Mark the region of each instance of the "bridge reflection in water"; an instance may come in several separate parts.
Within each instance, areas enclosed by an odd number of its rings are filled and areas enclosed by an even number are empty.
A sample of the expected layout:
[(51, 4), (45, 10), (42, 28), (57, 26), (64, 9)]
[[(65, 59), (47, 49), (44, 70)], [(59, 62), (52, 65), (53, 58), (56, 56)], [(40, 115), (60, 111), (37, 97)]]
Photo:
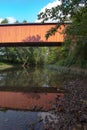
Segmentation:
[(16, 92), (6, 92), (8, 91), (4, 92), (3, 91), (1, 92), (0, 90), (0, 108), (13, 109), (25, 110), (38, 111), (48, 111), (53, 109), (53, 104), (55, 104), (57, 96), (59, 96), (61, 100), (62, 97), (63, 99), (63, 95), (61, 92), (60, 94), (54, 93), (35, 93), (31, 92), (33, 93)]
[[(61, 99), (65, 96), (64, 95), (63, 93), (41, 92), (25, 92), (7, 91), (0, 91), (0, 130), (45, 130), (46, 126), (47, 128), (47, 123), (48, 123), (50, 127), (50, 123), (52, 122), (56, 122), (57, 120), (57, 116), (53, 113), (50, 112), (50, 110), (54, 110), (54, 106), (56, 103), (56, 98), (59, 98), (58, 103), (61, 103)], [(39, 90), (37, 91), (42, 91), (40, 90)]]

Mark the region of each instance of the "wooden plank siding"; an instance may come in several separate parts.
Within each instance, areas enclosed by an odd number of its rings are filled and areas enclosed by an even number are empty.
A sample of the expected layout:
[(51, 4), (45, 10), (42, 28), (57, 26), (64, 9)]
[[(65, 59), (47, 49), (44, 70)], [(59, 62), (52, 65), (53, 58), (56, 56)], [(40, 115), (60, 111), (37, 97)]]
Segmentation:
[(28, 24), (30, 23), (27, 23), (23, 24), (1, 24), (0, 27), (0, 46), (40, 46), (53, 45), (51, 46), (59, 45), (64, 41), (64, 37), (63, 34), (62, 34), (58, 32), (62, 32), (64, 28), (63, 24), (62, 26), (61, 24), (61, 29), (58, 29), (57, 33), (55, 35), (51, 36), (50, 36), (48, 40), (46, 40), (45, 35), (46, 33), (50, 28), (55, 26), (57, 24), (55, 23), (43, 23), (45, 24), (38, 23), (34, 23)]

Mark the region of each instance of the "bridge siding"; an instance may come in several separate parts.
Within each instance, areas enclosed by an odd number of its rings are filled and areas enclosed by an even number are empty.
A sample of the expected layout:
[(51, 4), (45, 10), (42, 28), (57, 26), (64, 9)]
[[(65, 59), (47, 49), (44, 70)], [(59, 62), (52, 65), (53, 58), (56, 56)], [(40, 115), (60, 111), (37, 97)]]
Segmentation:
[[(38, 24), (34, 24), (30, 25), (32, 24), (23, 25), (19, 24), (19, 25), (14, 24), (16, 25), (12, 24), (14, 25), (5, 25), (7, 26), (0, 25), (0, 44), (3, 43), (16, 43), (16, 41), (18, 45), (18, 42), (23, 42), (23, 39), (24, 41), (27, 37), (32, 36), (30, 37), (39, 35), (41, 38), (40, 40), (44, 42), (63, 42), (64, 38), (63, 35), (58, 32), (56, 34), (52, 36), (47, 40), (45, 39), (45, 35), (46, 33), (50, 28), (56, 26), (53, 24), (45, 24), (47, 25), (43, 24), (40, 24), (36, 25)], [(59, 29), (58, 31), (62, 32), (62, 31), (64, 28), (63, 24), (62, 26), (61, 24), (61, 30)], [(35, 41), (33, 42), (37, 42), (39, 41)]]

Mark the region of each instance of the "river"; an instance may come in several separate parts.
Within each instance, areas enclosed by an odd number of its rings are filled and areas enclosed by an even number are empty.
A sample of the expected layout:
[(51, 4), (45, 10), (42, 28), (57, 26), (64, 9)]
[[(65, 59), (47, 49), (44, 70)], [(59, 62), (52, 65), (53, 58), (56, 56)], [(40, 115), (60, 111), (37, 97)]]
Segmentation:
[[(57, 70), (49, 69), (49, 67), (32, 67), (25, 69), (27, 68), (14, 67), (16, 68), (11, 68), (3, 70), (0, 71), (0, 130), (43, 130), (47, 129), (49, 123), (52, 128), (55, 127), (52, 122), (55, 122), (54, 124), (56, 125), (56, 120), (57, 122), (58, 118), (53, 112), (54, 107), (56, 103), (56, 99), (58, 98), (58, 99), (57, 103), (61, 105), (61, 100), (63, 99), (64, 95), (64, 91), (65, 91), (63, 87), (65, 81), (67, 80), (71, 81), (72, 79), (76, 79), (78, 76), (73, 75), (65, 73), (60, 74)], [(57, 125), (56, 128), (57, 130)]]
[(59, 85), (60, 86), (59, 84), (61, 84), (61, 78), (62, 77), (58, 76), (57, 71), (52, 71), (46, 68), (36, 67), (32, 67), (30, 68), (13, 68), (1, 71), (0, 74), (0, 86), (19, 86), (26, 87), (24, 86), (33, 87), (54, 87)]

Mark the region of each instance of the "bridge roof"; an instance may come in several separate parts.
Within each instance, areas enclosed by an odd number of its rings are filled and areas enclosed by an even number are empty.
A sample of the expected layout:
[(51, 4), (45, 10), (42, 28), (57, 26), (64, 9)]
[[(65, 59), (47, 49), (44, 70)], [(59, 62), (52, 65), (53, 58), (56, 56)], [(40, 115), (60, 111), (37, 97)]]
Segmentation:
[(45, 23), (47, 22), (42, 23), (44, 22), (40, 22), (36, 23), (38, 22), (34, 22), (32, 23), (4, 23), (0, 24), (0, 26), (21, 26), (19, 25), (23, 26), (26, 25), (24, 26), (29, 25), (55, 25), (59, 24), (63, 25), (66, 24), (64, 25), (69, 24), (72, 22), (61, 22), (63, 23), (57, 22), (49, 22)]

